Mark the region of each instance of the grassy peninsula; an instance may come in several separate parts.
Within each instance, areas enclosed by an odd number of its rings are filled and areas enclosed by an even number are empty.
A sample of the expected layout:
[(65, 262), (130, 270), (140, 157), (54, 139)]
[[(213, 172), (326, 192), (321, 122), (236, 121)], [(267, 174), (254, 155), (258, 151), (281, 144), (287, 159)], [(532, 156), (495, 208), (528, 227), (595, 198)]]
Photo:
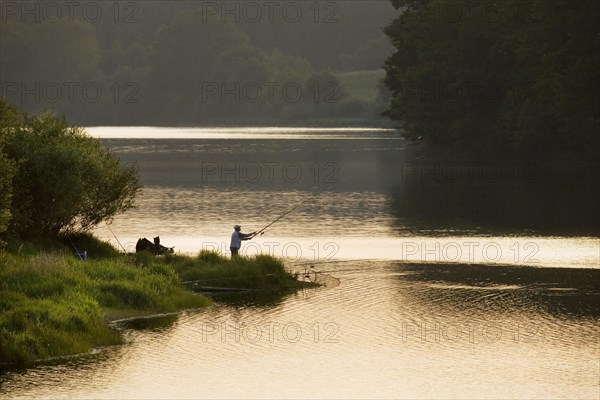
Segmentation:
[(191, 292), (180, 282), (193, 280), (207, 282), (206, 286), (220, 286), (259, 289), (283, 289), (296, 287), (301, 284), (287, 272), (280, 260), (264, 255), (248, 258), (229, 259), (215, 253), (203, 252), (194, 257), (175, 254), (157, 256), (147, 253), (128, 255), (119, 253), (107, 243), (101, 242), (89, 234), (71, 238), (77, 247), (88, 249), (88, 260), (81, 261), (65, 243), (47, 243), (42, 246), (21, 243), (9, 245), (0, 255), (0, 363), (22, 363), (53, 357), (87, 352), (97, 347), (123, 343), (119, 332), (110, 326), (110, 321), (119, 318), (206, 307), (212, 303), (211, 299)]
[[(286, 272), (282, 262), (267, 256), (231, 260), (214, 253), (201, 253), (196, 257), (177, 255), (157, 256), (147, 253), (127, 255), (86, 233), (99, 224), (133, 207), (142, 185), (137, 166), (124, 164), (97, 139), (90, 136), (82, 128), (70, 126), (65, 119), (48, 112), (32, 116), (21, 112), (5, 98), (0, 97), (0, 364), (17, 363), (86, 352), (96, 347), (121, 343), (123, 338), (108, 323), (114, 319), (205, 307), (211, 304), (211, 299), (194, 293), (182, 281), (206, 282), (211, 286), (240, 287), (254, 289), (277, 289), (293, 287), (301, 284)], [(83, 260), (74, 254), (75, 250), (88, 252), (89, 260)]]

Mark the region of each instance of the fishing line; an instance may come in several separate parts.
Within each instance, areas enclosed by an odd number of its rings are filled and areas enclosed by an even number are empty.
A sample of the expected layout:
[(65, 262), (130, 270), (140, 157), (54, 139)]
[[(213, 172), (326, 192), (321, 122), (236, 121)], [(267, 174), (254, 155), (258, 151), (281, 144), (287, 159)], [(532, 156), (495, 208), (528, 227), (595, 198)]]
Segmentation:
[(331, 260), (327, 261), (311, 262), (307, 262), (292, 264), (289, 265), (293, 266), (317, 265), (324, 264), (333, 264), (351, 262), (374, 261), (372, 260), (374, 259), (353, 259), (349, 260)]
[(105, 222), (106, 226), (115, 238), (117, 242), (121, 248), (124, 252), (124, 253), (128, 253), (127, 252), (119, 240), (110, 227), (108, 222)]
[[(225, 280), (233, 280), (233, 278), (229, 277), (226, 277), (222, 278), (212, 278), (204, 279), (189, 281), (182, 281), (179, 283), (184, 284), (190, 284), (202, 282), (222, 281)], [(274, 274), (266, 274), (266, 276), (271, 276)]]
[(80, 259), (80, 260), (84, 261), (85, 260), (83, 255), (81, 254), (68, 234), (65, 234), (65, 235), (68, 239), (70, 242), (72, 246), (75, 250), (77, 255)]
[[(266, 226), (260, 230), (255, 233), (252, 237), (252, 238), (260, 234), (263, 234), (265, 230), (280, 220), (284, 217), (288, 215), (307, 202), (321, 193), (317, 192), (312, 195), (289, 210), (274, 220)], [(325, 190), (328, 190), (334, 186), (332, 185)]]

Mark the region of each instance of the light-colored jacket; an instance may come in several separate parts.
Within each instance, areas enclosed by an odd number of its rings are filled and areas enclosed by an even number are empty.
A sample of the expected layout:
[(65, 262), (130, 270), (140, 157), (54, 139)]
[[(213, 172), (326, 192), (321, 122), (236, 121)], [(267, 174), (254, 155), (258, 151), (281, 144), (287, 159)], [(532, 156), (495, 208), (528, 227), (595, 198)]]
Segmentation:
[(241, 246), (241, 241), (244, 240), (249, 240), (249, 236), (251, 236), (250, 234), (246, 234), (236, 231), (235, 230), (232, 234), (230, 247), (239, 249)]

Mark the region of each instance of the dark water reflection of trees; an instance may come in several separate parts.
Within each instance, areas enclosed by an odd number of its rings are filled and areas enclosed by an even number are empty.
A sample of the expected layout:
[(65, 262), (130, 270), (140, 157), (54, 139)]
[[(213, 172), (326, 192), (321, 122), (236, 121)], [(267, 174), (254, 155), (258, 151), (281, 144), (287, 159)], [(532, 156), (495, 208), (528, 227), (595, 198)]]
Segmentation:
[(231, 191), (331, 193), (340, 195), (357, 194), (364, 196), (382, 193), (388, 200), (385, 212), (395, 221), (391, 229), (403, 234), (407, 232), (423, 235), (457, 233), (465, 234), (518, 235), (600, 236), (600, 175), (596, 167), (586, 164), (581, 165), (522, 161), (496, 162), (477, 162), (461, 159), (426, 160), (420, 150), (401, 138), (400, 132), (382, 133), (366, 133), (344, 139), (276, 139), (252, 138), (240, 140), (215, 139), (169, 140), (104, 140), (105, 144), (115, 150), (124, 162), (135, 162), (139, 164), (144, 184), (149, 186), (185, 188), (211, 188), (226, 192)]
[(450, 231), (496, 235), (600, 236), (600, 191), (598, 171), (588, 165), (562, 167), (558, 165), (543, 166), (537, 163), (515, 162), (491, 163), (472, 163), (461, 161), (433, 161), (423, 162), (416, 158), (408, 160), (401, 165), (402, 175), (390, 192), (389, 210), (398, 222), (395, 227), (411, 230), (417, 233), (445, 233)]
[(597, 319), (600, 315), (600, 270), (563, 268), (540, 268), (496, 265), (426, 264), (400, 263), (397, 268), (406, 273), (397, 278), (403, 281), (402, 294), (420, 306), (428, 308), (430, 315), (458, 314), (463, 313), (470, 315), (483, 314), (490, 318), (494, 315), (512, 314), (521, 316), (547, 314), (560, 318)]

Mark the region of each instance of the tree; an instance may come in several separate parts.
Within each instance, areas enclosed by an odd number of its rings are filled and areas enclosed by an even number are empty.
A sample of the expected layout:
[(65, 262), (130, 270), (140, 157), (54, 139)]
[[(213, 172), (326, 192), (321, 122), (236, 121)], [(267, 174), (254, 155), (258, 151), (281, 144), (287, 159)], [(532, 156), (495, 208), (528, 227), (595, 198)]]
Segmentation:
[(6, 231), (11, 215), (10, 211), (12, 194), (12, 181), (14, 177), (15, 171), (14, 165), (4, 152), (4, 144), (6, 136), (4, 133), (19, 126), (20, 122), (20, 118), (16, 108), (2, 97), (0, 97), (0, 235)]
[(118, 159), (97, 140), (87, 135), (83, 129), (68, 126), (65, 120), (49, 113), (43, 113), (33, 117), (22, 116), (20, 124), (2, 128), (2, 140), (4, 144), (4, 154), (16, 167), (16, 173), (12, 181), (11, 219), (9, 229), (23, 239), (36, 240), (55, 236), (63, 232), (85, 231), (108, 219), (131, 208), (141, 186), (136, 166), (121, 166)]
[(14, 166), (7, 157), (3, 154), (2, 143), (0, 143), (0, 216), (0, 234), (4, 233), (7, 229), (11, 214), (10, 213), (10, 203), (12, 195), (11, 185), (14, 174)]
[(213, 16), (203, 15), (202, 10), (182, 11), (175, 16), (171, 22), (160, 29), (153, 44), (149, 62), (151, 66), (147, 88), (152, 95), (155, 118), (170, 119), (176, 118), (181, 121), (200, 120), (207, 117), (239, 115), (250, 102), (243, 99), (243, 87), (250, 83), (262, 84), (268, 81), (270, 74), (267, 55), (252, 45), (247, 35), (239, 30), (233, 23), (224, 22)]
[(0, 24), (0, 66), (2, 74), (3, 91), (7, 97), (21, 108), (29, 112), (38, 112), (49, 107), (59, 107), (61, 111), (69, 114), (73, 111), (81, 112), (82, 104), (87, 104), (88, 108), (93, 107), (93, 103), (83, 101), (82, 87), (94, 81), (100, 54), (93, 25), (77, 20), (73, 21), (61, 20), (56, 22), (44, 21), (38, 23), (13, 21), (9, 20)]
[(582, 0), (563, 1), (495, 2), (484, 6), (468, 0), (459, 0), (450, 4), (442, 0), (392, 0), (393, 5), (403, 13), (384, 30), (397, 50), (385, 63), (386, 76), (385, 83), (392, 93), (391, 101), (387, 114), (391, 119), (403, 121), (408, 138), (422, 138), (431, 147), (447, 152), (456, 152), (477, 159), (497, 157), (508, 158), (548, 159), (559, 155), (564, 158), (598, 160), (600, 109), (598, 90), (600, 72), (599, 31), (597, 25), (600, 7), (598, 1)]
[(559, 0), (547, 1), (537, 0), (528, 3), (530, 8), (523, 10), (526, 18), (519, 31), (515, 29), (509, 37), (515, 45), (514, 68), (510, 74), (527, 83), (527, 87), (507, 100), (499, 114), (502, 124), (497, 127), (503, 136), (509, 136), (515, 145), (514, 150), (526, 154), (536, 154), (540, 157), (556, 154), (563, 158), (590, 160), (598, 160), (600, 145), (600, 135), (598, 129), (600, 122), (600, 32), (597, 22), (600, 18), (600, 2), (584, 0), (563, 1)]
[(341, 55), (339, 58), (341, 62), (342, 69), (347, 71), (362, 70), (373, 70), (380, 69), (383, 61), (391, 54), (393, 49), (387, 37), (383, 33), (379, 37), (366, 41), (351, 54)]
[(329, 72), (324, 71), (322, 72), (317, 72), (308, 77), (302, 90), (302, 100), (306, 103), (310, 104), (311, 109), (311, 115), (319, 117), (328, 117), (334, 115), (336, 107), (347, 95), (345, 88), (336, 76)]

